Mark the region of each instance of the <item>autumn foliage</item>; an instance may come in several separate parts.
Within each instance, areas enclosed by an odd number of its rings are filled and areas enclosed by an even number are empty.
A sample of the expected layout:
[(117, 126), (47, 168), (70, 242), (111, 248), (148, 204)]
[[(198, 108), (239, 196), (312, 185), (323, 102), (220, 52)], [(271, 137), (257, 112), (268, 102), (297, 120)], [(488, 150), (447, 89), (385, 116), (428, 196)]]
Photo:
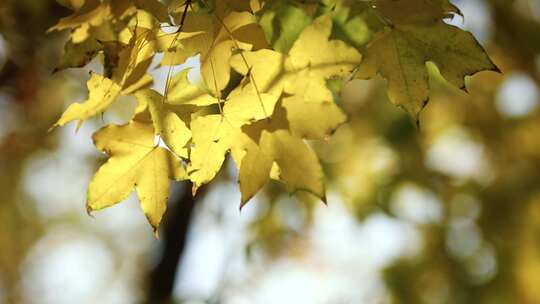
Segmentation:
[[(223, 165), (227, 154), (231, 155), (239, 171), (239, 183), (242, 207), (271, 179), (282, 182), (289, 192), (306, 191), (325, 201), (324, 172), (309, 141), (327, 139), (348, 118), (339, 106), (340, 87), (354, 78), (370, 79), (379, 75), (387, 80), (389, 100), (405, 109), (416, 122), (430, 95), (429, 74), (437, 74), (454, 86), (465, 88), (464, 78), (481, 71), (499, 71), (472, 35), (445, 22), (461, 12), (446, 0), (384, 0), (362, 1), (332, 0), (315, 1), (259, 0), (179, 0), (166, 5), (156, 0), (74, 0), (63, 2), (75, 12), (57, 23), (51, 30), (71, 30), (70, 37), (65, 46), (65, 54), (57, 70), (84, 66), (98, 55), (103, 66), (103, 73), (93, 72), (87, 84), (89, 93), (86, 101), (72, 104), (54, 125), (59, 127), (75, 120), (80, 125), (86, 120), (105, 111), (122, 96), (134, 96), (138, 104), (131, 121), (123, 125), (107, 125), (92, 136), (96, 147), (110, 157), (97, 172), (89, 185), (86, 208), (90, 211), (106, 208), (124, 200), (135, 189), (149, 223), (156, 229), (165, 211), (171, 181), (191, 181), (194, 191), (212, 181)], [(149, 72), (158, 57), (160, 66), (169, 66), (165, 90), (161, 93), (150, 88), (153, 82)], [(174, 69), (197, 54), (200, 61), (200, 80), (189, 79), (187, 70)]]

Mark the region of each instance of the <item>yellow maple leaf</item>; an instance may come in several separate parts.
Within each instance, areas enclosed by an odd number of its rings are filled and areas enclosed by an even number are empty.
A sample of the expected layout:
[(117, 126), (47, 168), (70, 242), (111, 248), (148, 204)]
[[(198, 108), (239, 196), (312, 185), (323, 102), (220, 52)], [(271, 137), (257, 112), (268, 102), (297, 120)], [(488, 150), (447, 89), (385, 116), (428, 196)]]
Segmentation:
[(193, 146), (191, 150), (188, 171), (191, 180), (196, 188), (212, 180), (220, 169), (223, 163), (226, 152), (232, 150), (235, 155), (240, 155), (243, 148), (244, 143), (240, 129), (244, 125), (259, 120), (267, 119), (267, 115), (271, 115), (278, 98), (275, 96), (267, 94), (258, 95), (254, 94), (252, 90), (244, 88), (231, 93), (229, 97), (225, 102), (223, 110), (223, 114), (216, 114), (201, 116), (194, 119), (191, 123), (191, 128), (193, 135)]
[(94, 27), (99, 27), (112, 17), (111, 6), (96, 0), (90, 0), (85, 2), (79, 10), (73, 14), (60, 20), (56, 25), (49, 29), (49, 31), (69, 29), (72, 29), (71, 40), (75, 43), (79, 43), (85, 41), (90, 35), (90, 29)]
[[(322, 169), (315, 154), (302, 138), (317, 139), (325, 138), (347, 119), (344, 114), (333, 102), (310, 102), (302, 100), (299, 96), (284, 97), (276, 106), (276, 98), (269, 94), (263, 94), (264, 105), (272, 111), (267, 119), (258, 101), (257, 96), (248, 87), (240, 93), (233, 93), (230, 102), (225, 104), (223, 115), (207, 115), (196, 118), (191, 125), (194, 146), (191, 151), (188, 173), (196, 188), (213, 179), (222, 166), (226, 152), (230, 151), (239, 169), (239, 180), (242, 206), (250, 199), (273, 177), (284, 182), (289, 192), (295, 192), (299, 190), (307, 191), (324, 200), (325, 195)], [(272, 175), (272, 167), (279, 168), (277, 176)], [(319, 121), (318, 125), (312, 122)]]
[(77, 129), (79, 128), (83, 120), (85, 120), (99, 113), (102, 113), (117, 97), (121, 91), (121, 87), (110, 79), (96, 73), (92, 73), (90, 78), (87, 83), (87, 85), (89, 92), (89, 98), (84, 102), (71, 104), (68, 108), (62, 115), (60, 119), (56, 122), (55, 126), (62, 126), (71, 121), (75, 120), (79, 120)]
[(245, 153), (233, 155), (239, 167), (239, 179), (242, 207), (254, 195), (272, 178), (282, 181), (289, 192), (304, 191), (310, 192), (324, 201), (326, 200), (322, 169), (317, 157), (311, 148), (302, 138), (321, 139), (333, 133), (338, 126), (345, 122), (346, 118), (343, 112), (332, 102), (310, 102), (302, 100), (300, 96), (290, 96), (282, 99), (275, 109), (272, 117), (268, 120), (262, 120), (242, 127), (242, 133), (235, 139), (243, 145), (236, 148)]
[(169, 196), (169, 179), (179, 180), (185, 178), (185, 172), (177, 158), (169, 151), (154, 144), (154, 132), (152, 125), (133, 121), (126, 125), (120, 126), (112, 125), (105, 127), (94, 134), (93, 139), (97, 148), (110, 156), (107, 162), (101, 166), (93, 178), (88, 188), (87, 207), (89, 212), (109, 207), (127, 198), (130, 193), (135, 189), (143, 211), (153, 228), (157, 228), (166, 209), (167, 200)]
[(165, 102), (165, 98), (157, 92), (149, 89), (138, 91), (135, 95), (139, 103), (144, 103), (148, 106), (155, 131), (155, 134), (161, 136), (167, 145), (178, 157), (188, 158), (186, 145), (191, 138), (191, 131), (170, 106)]
[(188, 32), (196, 32), (199, 33), (183, 40), (180, 46), (171, 52), (166, 52), (161, 63), (163, 65), (174, 65), (183, 63), (186, 59), (200, 53), (201, 69), (201, 73), (203, 80), (208, 88), (214, 95), (219, 96), (219, 92), (225, 88), (230, 80), (230, 69), (229, 60), (235, 50), (244, 50), (253, 48), (254, 46), (261, 47), (262, 43), (260, 37), (265, 37), (262, 31), (257, 24), (255, 16), (248, 12), (235, 12), (233, 11), (224, 18), (214, 15), (191, 13), (186, 17), (183, 31)]
[(293, 193), (300, 190), (309, 192), (326, 202), (325, 189), (323, 181), (324, 176), (322, 168), (315, 153), (301, 138), (291, 135), (287, 129), (276, 129), (268, 128), (262, 124), (255, 124), (244, 127), (244, 132), (250, 134), (249, 139), (245, 139), (249, 144), (244, 143), (245, 155), (241, 158), (239, 173), (239, 180), (241, 195), (241, 208), (272, 178), (272, 171), (274, 164), (279, 169), (276, 178), (284, 183), (289, 193)]
[(218, 99), (209, 94), (201, 86), (190, 83), (188, 76), (190, 69), (185, 69), (175, 75), (170, 82), (170, 87), (167, 93), (167, 102), (174, 105), (185, 105), (206, 106), (218, 103)]
[(102, 113), (121, 95), (129, 95), (152, 84), (153, 78), (147, 72), (157, 48), (154, 38), (146, 33), (150, 30), (139, 26), (133, 29), (133, 34), (129, 36), (129, 44), (124, 47), (121, 43), (115, 42), (109, 43), (110, 47), (118, 49), (118, 61), (114, 67), (111, 79), (93, 72), (87, 84), (89, 92), (89, 96), (87, 100), (81, 103), (71, 104), (54, 126), (62, 126), (67, 123), (74, 120), (79, 120), (78, 127), (82, 124), (82, 122), (97, 114)]
[[(266, 184), (272, 175), (272, 168), (279, 168), (277, 178), (284, 182), (290, 192), (301, 190), (308, 191), (323, 199), (325, 195), (322, 180), (322, 169), (315, 154), (303, 139), (322, 139), (332, 133), (346, 118), (343, 112), (334, 104), (332, 93), (326, 88), (326, 79), (333, 76), (341, 76), (351, 71), (360, 61), (360, 55), (356, 50), (339, 41), (329, 41), (331, 29), (331, 20), (329, 16), (322, 16), (304, 30), (288, 55), (265, 49), (233, 56), (230, 63), (236, 70), (245, 75), (248, 82), (241, 90), (236, 90), (231, 93), (232, 101), (240, 100), (245, 97), (245, 102), (236, 102), (226, 101), (222, 115), (202, 116), (193, 121), (192, 126), (194, 149), (193, 147), (188, 170), (191, 180), (198, 186), (211, 180), (222, 166), (225, 152), (230, 151), (239, 168), (239, 182), (243, 205)], [(279, 111), (275, 112), (275, 102), (264, 102), (272, 97), (281, 100)], [(250, 99), (251, 106), (244, 105)], [(282, 97), (283, 92), (290, 96)], [(257, 104), (258, 97), (263, 100)]]
[(340, 125), (344, 123), (347, 119), (345, 114), (333, 101), (315, 102), (307, 101), (298, 96), (283, 98), (282, 106), (286, 111), (286, 117), (291, 134), (297, 137), (314, 140), (325, 139)]
[[(323, 15), (317, 19), (302, 32), (287, 55), (266, 49), (252, 52), (245, 52), (241, 55), (232, 56), (231, 63), (232, 67), (244, 76), (250, 74), (256, 86), (263, 92), (279, 95), (284, 91), (289, 94), (298, 95), (309, 101), (333, 101), (333, 95), (326, 85), (326, 79), (337, 76), (344, 76), (355, 68), (361, 62), (361, 57), (357, 50), (348, 46), (343, 41), (329, 40), (332, 28), (332, 21), (330, 15)], [(249, 66), (245, 65), (246, 60)]]
[(107, 41), (114, 40), (116, 36), (113, 29), (118, 21), (131, 17), (137, 10), (135, 6), (128, 0), (103, 1), (95, 0), (88, 0), (83, 3), (80, 1), (64, 1), (66, 5), (78, 9), (73, 14), (62, 19), (48, 31), (72, 29), (71, 37), (72, 43), (80, 43), (92, 36), (100, 41)]

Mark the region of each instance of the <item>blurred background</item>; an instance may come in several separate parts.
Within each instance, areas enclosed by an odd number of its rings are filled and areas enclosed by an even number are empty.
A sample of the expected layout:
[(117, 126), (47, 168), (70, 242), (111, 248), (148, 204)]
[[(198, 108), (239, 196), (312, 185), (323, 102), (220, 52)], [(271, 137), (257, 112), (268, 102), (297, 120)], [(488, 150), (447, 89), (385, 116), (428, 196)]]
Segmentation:
[[(59, 62), (66, 33), (45, 33), (48, 28), (70, 12), (52, 0), (1, 0), (0, 5), (0, 303), (158, 303), (172, 296), (172, 302), (193, 304), (302, 303), (314, 304), (457, 303), (540, 303), (540, 0), (454, 0), (466, 18), (457, 17), (447, 22), (474, 32), (504, 74), (484, 72), (467, 79), (468, 94), (447, 85), (432, 68), (432, 99), (421, 116), (422, 128), (418, 130), (404, 112), (389, 103), (382, 80), (354, 81), (343, 88), (339, 101), (351, 120), (326, 142), (312, 142), (325, 166), (328, 188), (328, 207), (306, 195), (288, 196), (281, 185), (271, 184), (240, 212), (236, 172), (232, 164), (193, 201), (182, 184), (174, 187), (159, 241), (154, 238), (135, 197), (90, 217), (85, 212), (86, 186), (104, 157), (92, 146), (90, 134), (105, 123), (123, 122), (132, 110), (132, 99), (84, 125), (77, 134), (73, 125), (47, 132), (68, 104), (85, 99), (88, 71), (101, 69), (97, 60), (83, 69), (51, 73)], [(166, 71), (155, 69), (156, 87), (162, 86)]]

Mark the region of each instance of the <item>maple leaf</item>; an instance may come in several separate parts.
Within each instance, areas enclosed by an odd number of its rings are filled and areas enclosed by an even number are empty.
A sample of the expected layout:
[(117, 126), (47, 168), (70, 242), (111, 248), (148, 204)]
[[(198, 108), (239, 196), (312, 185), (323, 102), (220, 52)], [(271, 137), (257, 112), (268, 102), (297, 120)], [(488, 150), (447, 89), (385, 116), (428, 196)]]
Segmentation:
[(241, 208), (269, 181), (272, 175), (272, 170), (275, 164), (278, 173), (276, 178), (284, 182), (289, 192), (293, 193), (299, 190), (308, 191), (325, 201), (325, 191), (323, 181), (323, 171), (317, 157), (313, 151), (301, 138), (294, 136), (283, 126), (272, 126), (272, 122), (264, 121), (243, 127), (245, 154), (239, 162), (239, 180), (241, 196)]
[[(241, 206), (245, 205), (251, 197), (257, 193), (271, 178), (279, 180), (284, 182), (288, 191), (292, 193), (300, 190), (309, 192), (325, 201), (325, 191), (323, 181), (323, 173), (317, 157), (303, 138), (317, 140), (325, 138), (334, 132), (340, 125), (346, 121), (346, 117), (342, 110), (333, 102), (329, 101), (321, 102), (312, 102), (303, 100), (300, 96), (289, 96), (281, 99), (277, 105), (272, 117), (268, 120), (264, 120), (242, 127), (243, 143), (242, 149), (246, 152), (240, 157), (235, 157), (239, 167), (239, 181), (241, 193)], [(277, 173), (273, 176), (273, 168)]]
[(248, 12), (233, 12), (222, 19), (216, 16), (210, 16), (203, 14), (192, 13), (187, 16), (185, 22), (184, 31), (189, 32), (198, 32), (202, 27), (206, 30), (183, 40), (182, 45), (172, 52), (166, 52), (160, 65), (174, 65), (183, 63), (186, 59), (200, 53), (201, 69), (201, 75), (206, 85), (214, 95), (218, 96), (220, 91), (226, 87), (230, 80), (230, 70), (229, 59), (233, 54), (233, 50), (259, 48), (265, 44), (262, 31), (258, 25), (255, 16)]
[(145, 11), (151, 14), (154, 18), (160, 22), (165, 23), (169, 22), (169, 16), (168, 11), (166, 5), (157, 0), (134, 0), (134, 3), (137, 8)]
[[(137, 26), (133, 30), (133, 32), (126, 37), (120, 39), (129, 39), (129, 43), (126, 47), (119, 42), (112, 42), (105, 44), (113, 48), (117, 53), (117, 60), (114, 64), (111, 78), (106, 77), (95, 73), (92, 73), (87, 85), (89, 93), (88, 99), (81, 103), (75, 103), (69, 106), (62, 116), (54, 126), (61, 126), (73, 120), (79, 120), (78, 127), (86, 120), (95, 115), (103, 112), (121, 95), (129, 95), (150, 85), (153, 81), (152, 77), (146, 73), (159, 46), (158, 43), (151, 35), (147, 35), (149, 29)], [(136, 16), (135, 18), (145, 18), (144, 13), (143, 16)], [(142, 21), (140, 24), (146, 24)]]
[(206, 90), (199, 85), (194, 85), (189, 81), (188, 76), (190, 69), (185, 69), (175, 75), (170, 82), (170, 87), (167, 93), (167, 102), (173, 105), (185, 105), (206, 106), (218, 103), (218, 99), (209, 94)]
[(279, 2), (270, 8), (267, 7), (261, 17), (259, 22), (264, 31), (267, 39), (272, 45), (274, 50), (283, 53), (287, 53), (304, 29), (312, 22), (312, 18), (306, 14), (304, 10), (294, 5), (284, 2)]
[[(326, 85), (326, 79), (337, 76), (344, 76), (356, 67), (360, 63), (361, 57), (357, 50), (348, 46), (344, 42), (335, 40), (327, 40), (331, 36), (332, 22), (330, 15), (323, 15), (315, 20), (310, 26), (306, 27), (294, 44), (287, 55), (267, 49), (251, 52), (245, 52), (241, 55), (234, 55), (231, 60), (231, 66), (241, 74), (251, 76), (253, 81), (262, 92), (279, 95), (283, 92), (294, 95), (301, 95), (305, 100), (316, 101), (333, 101), (333, 95)], [(250, 66), (246, 67), (244, 61), (248, 62)]]
[(89, 94), (88, 99), (82, 103), (77, 103), (71, 104), (68, 108), (62, 115), (60, 119), (56, 122), (55, 126), (62, 126), (71, 121), (75, 120), (79, 120), (77, 128), (79, 128), (83, 121), (93, 116), (106, 110), (107, 108), (119, 95), (121, 91), (121, 87), (110, 79), (96, 73), (92, 73), (90, 78), (87, 83)]
[(111, 18), (111, 8), (109, 5), (96, 0), (88, 0), (73, 14), (60, 20), (56, 25), (48, 30), (51, 31), (69, 29), (73, 30), (71, 37), (72, 43), (79, 43), (85, 41), (90, 35), (90, 29), (101, 26), (103, 24), (109, 19)]
[(334, 38), (344, 41), (349, 45), (363, 51), (365, 46), (369, 41), (374, 33), (380, 28), (381, 24), (380, 20), (373, 15), (372, 10), (373, 3), (358, 1), (353, 2), (340, 0), (321, 0), (321, 7), (318, 9), (322, 12), (331, 14), (334, 25), (332, 32)]
[(124, 19), (128, 18), (137, 12), (136, 7), (129, 0), (102, 1), (96, 0), (87, 0), (82, 5), (76, 1), (68, 1), (67, 5), (78, 10), (71, 15), (61, 19), (58, 23), (49, 29), (49, 31), (72, 29), (70, 37), (72, 42), (76, 44), (84, 41), (90, 37), (93, 37), (101, 41), (115, 40), (114, 28), (122, 25)]
[(82, 67), (89, 63), (98, 53), (104, 46), (95, 39), (86, 39), (85, 41), (77, 44), (70, 40), (65, 44), (64, 49), (64, 55), (62, 56), (60, 64), (55, 68), (54, 72), (58, 72), (67, 68), (75, 68)]
[[(316, 139), (325, 138), (347, 119), (344, 114), (333, 102), (307, 102), (296, 96), (283, 98), (278, 107), (274, 106), (277, 99), (268, 94), (263, 95), (264, 104), (267, 109), (276, 109), (269, 118), (265, 117), (256, 95), (238, 94), (226, 103), (222, 115), (207, 115), (196, 118), (191, 125), (194, 146), (191, 150), (190, 163), (188, 173), (196, 188), (212, 180), (221, 167), (225, 158), (225, 154), (230, 151), (239, 169), (239, 180), (242, 206), (266, 184), (271, 177), (271, 170), (274, 164), (279, 168), (278, 179), (284, 182), (290, 192), (301, 190), (310, 192), (322, 199), (325, 200), (322, 169), (315, 154), (301, 138)], [(321, 124), (312, 124), (318, 120)]]
[(345, 114), (334, 102), (330, 101), (316, 102), (308, 101), (296, 95), (282, 99), (282, 106), (286, 111), (286, 118), (291, 134), (297, 137), (314, 140), (324, 139), (329, 135), (340, 125), (345, 122), (347, 118)]
[(165, 142), (168, 147), (178, 156), (184, 158), (188, 158), (188, 151), (186, 147), (192, 136), (192, 132), (187, 126), (191, 121), (191, 116), (199, 111), (203, 111), (205, 107), (214, 105), (220, 101), (205, 92), (201, 87), (191, 84), (188, 79), (189, 69), (185, 69), (174, 76), (171, 81), (167, 96), (164, 96), (154, 90), (148, 89), (140, 90), (135, 93), (139, 105), (136, 112), (140, 113), (147, 109), (150, 111), (150, 119), (154, 125), (155, 135), (159, 135)]
[(165, 98), (160, 94), (153, 90), (147, 89), (137, 92), (135, 95), (140, 103), (145, 103), (148, 107), (150, 112), (156, 135), (159, 135), (164, 140), (166, 144), (178, 157), (188, 158), (186, 145), (191, 138), (191, 131), (174, 111), (174, 110), (169, 104), (165, 103)]
[(166, 209), (166, 205), (169, 194), (169, 179), (180, 180), (185, 177), (185, 172), (177, 158), (169, 151), (154, 144), (154, 132), (152, 125), (134, 121), (122, 126), (110, 125), (103, 128), (94, 134), (93, 139), (97, 148), (109, 155), (108, 161), (98, 169), (89, 186), (87, 200), (87, 207), (89, 212), (109, 207), (127, 198), (135, 188), (143, 211), (152, 227), (156, 230)]
[[(265, 50), (245, 53), (253, 78), (245, 78), (252, 81), (241, 90), (232, 91), (230, 100), (226, 100), (222, 115), (210, 115), (197, 118), (191, 124), (194, 146), (191, 151), (190, 163), (188, 173), (196, 188), (212, 179), (222, 166), (226, 152), (230, 150), (240, 170), (239, 180), (243, 206), (270, 178), (274, 163), (279, 169), (279, 179), (285, 183), (290, 192), (301, 190), (309, 191), (324, 200), (324, 187), (322, 183), (322, 169), (315, 154), (302, 138), (317, 139), (324, 138), (345, 121), (345, 115), (333, 102), (333, 96), (326, 86), (326, 78), (344, 74), (360, 61), (360, 56), (356, 50), (346, 47), (341, 41), (328, 41), (331, 29), (331, 20), (329, 16), (323, 16), (305, 29), (291, 49), (288, 56), (273, 51)], [(231, 59), (231, 65), (236, 69), (247, 74), (241, 55), (237, 55)], [(276, 101), (281, 97), (283, 91), (293, 95), (282, 99), (279, 113), (274, 113)], [(319, 120), (321, 124), (312, 124), (314, 120)], [(263, 92), (259, 97), (257, 87)]]
[[(104, 127), (93, 136), (96, 146), (111, 157), (94, 176), (88, 195), (89, 211), (105, 208), (119, 202), (135, 188), (147, 217), (155, 230), (165, 210), (170, 179), (189, 179), (193, 184), (193, 191), (214, 179), (229, 152), (239, 171), (239, 180), (242, 207), (271, 179), (283, 182), (288, 192), (307, 191), (325, 201), (324, 175), (321, 165), (308, 140), (325, 140), (348, 118), (334, 101), (336, 92), (329, 89), (329, 82), (336, 88), (355, 71), (357, 77), (370, 78), (380, 74), (387, 79), (390, 100), (417, 116), (429, 96), (427, 62), (433, 62), (447, 81), (459, 87), (464, 87), (464, 78), (477, 72), (496, 68), (471, 34), (444, 23), (444, 19), (461, 12), (447, 0), (374, 0), (367, 2), (328, 0), (289, 1), (285, 0), (225, 0), (171, 1), (168, 6), (157, 0), (120, 0), (116, 1), (80, 0), (63, 0), (63, 4), (76, 10), (74, 14), (63, 19), (50, 30), (72, 29), (71, 38), (65, 46), (65, 55), (58, 69), (84, 66), (98, 54), (103, 54), (104, 75), (93, 73), (87, 83), (89, 95), (85, 102), (70, 105), (55, 126), (78, 120), (79, 124), (92, 116), (103, 112), (121, 95), (134, 95), (139, 103), (133, 119), (128, 125)], [(163, 95), (147, 87), (154, 81), (148, 73), (156, 53), (163, 53), (162, 66), (170, 66)], [(190, 83), (187, 68), (173, 76), (173, 68), (196, 54), (200, 55), (201, 81), (197, 84)], [(154, 143), (154, 137), (165, 142), (163, 149)], [(165, 28), (178, 26), (172, 33)]]
[[(441, 19), (449, 14), (457, 12), (447, 2), (442, 0), (435, 2), (423, 0), (405, 1), (397, 1), (381, 0), (377, 2), (381, 11), (392, 23), (382, 31), (376, 34), (368, 47), (367, 53), (358, 70), (357, 77), (362, 78), (371, 78), (378, 74), (388, 80), (388, 94), (391, 101), (395, 104), (404, 108), (407, 112), (418, 120), (418, 115), (429, 99), (429, 76), (426, 63), (433, 62), (447, 81), (460, 88), (465, 86), (464, 77), (486, 70), (499, 71), (484, 50), (470, 33), (445, 23)], [(415, 12), (408, 15), (404, 11)]]
[(220, 169), (223, 163), (226, 152), (232, 149), (234, 153), (238, 155), (243, 148), (243, 142), (241, 137), (240, 128), (244, 125), (259, 120), (268, 118), (266, 115), (271, 115), (278, 98), (276, 96), (265, 94), (258, 96), (248, 89), (241, 89), (231, 93), (229, 97), (225, 102), (222, 115), (218, 114), (206, 115), (195, 118), (191, 123), (191, 128), (193, 135), (193, 146), (191, 150), (188, 171), (191, 180), (194, 184), (195, 189), (212, 180)]

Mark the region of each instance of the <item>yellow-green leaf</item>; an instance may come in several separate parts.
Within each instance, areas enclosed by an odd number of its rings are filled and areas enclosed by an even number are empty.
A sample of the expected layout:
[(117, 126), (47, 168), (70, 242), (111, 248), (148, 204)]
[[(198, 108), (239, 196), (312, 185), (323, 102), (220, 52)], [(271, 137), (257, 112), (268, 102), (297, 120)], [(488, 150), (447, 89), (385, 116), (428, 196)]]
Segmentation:
[(242, 207), (268, 182), (273, 163), (273, 159), (256, 143), (246, 135), (244, 135), (244, 149), (245, 153), (238, 162), (240, 163), (239, 168), (239, 175), (238, 179), (241, 195), (241, 203), (240, 207)]
[(231, 127), (222, 115), (209, 115), (196, 118), (191, 123), (191, 128), (193, 135), (193, 145), (190, 156), (190, 162), (188, 168), (189, 179), (193, 182), (195, 189), (212, 180), (220, 169), (224, 161), (226, 152), (230, 149)]
[(245, 140), (241, 132), (241, 127), (249, 123), (268, 118), (272, 113), (278, 98), (268, 94), (257, 95), (248, 87), (231, 93), (229, 99), (226, 100), (222, 115), (217, 114), (198, 117), (191, 122), (191, 128), (193, 135), (193, 146), (190, 156), (190, 163), (188, 167), (188, 172), (190, 177), (196, 188), (212, 180), (220, 169), (223, 163), (225, 153), (230, 150), (237, 156), (241, 154), (240, 151), (245, 149)]
[(325, 189), (323, 180), (324, 176), (322, 168), (314, 151), (301, 139), (292, 135), (285, 130), (280, 130), (273, 132), (263, 131), (260, 145), (264, 151), (270, 155), (280, 168), (279, 179), (284, 182), (289, 192), (293, 193), (299, 190), (306, 191), (311, 193), (325, 201)]
[[(329, 15), (324, 15), (315, 20), (310, 26), (306, 27), (294, 44), (288, 55), (265, 49), (253, 52), (245, 52), (241, 55), (235, 55), (231, 60), (231, 64), (235, 70), (245, 75), (249, 74), (257, 87), (263, 92), (279, 95), (284, 91), (289, 94), (298, 95), (308, 101), (333, 101), (333, 95), (326, 85), (326, 79), (335, 76), (342, 76), (353, 70), (360, 63), (361, 57), (357, 49), (347, 46), (343, 41), (329, 40), (332, 27), (332, 21)], [(250, 66), (246, 68), (244, 57)]]
[(160, 64), (165, 65), (182, 64), (188, 57), (200, 54), (202, 78), (207, 87), (214, 95), (219, 96), (220, 92), (226, 87), (230, 79), (230, 70), (229, 59), (233, 54), (233, 50), (244, 50), (251, 49), (255, 43), (260, 44), (259, 40), (252, 39), (262, 32), (256, 23), (256, 19), (251, 13), (245, 12), (235, 12), (233, 11), (224, 18), (219, 19), (212, 16), (196, 14), (189, 14), (186, 20), (184, 31), (188, 32), (200, 32), (201, 27), (207, 30), (183, 40), (179, 46), (170, 52), (166, 52), (164, 58)]
[(309, 192), (325, 201), (325, 190), (323, 181), (324, 175), (321, 166), (315, 153), (302, 139), (291, 134), (285, 127), (284, 121), (276, 120), (261, 122), (243, 127), (243, 139), (245, 154), (240, 161), (239, 183), (242, 196), (241, 201), (241, 206), (245, 205), (249, 199), (261, 189), (272, 176), (273, 165), (279, 169), (276, 178), (284, 183), (289, 192), (293, 193), (300, 190)]
[(416, 118), (429, 99), (429, 77), (426, 64), (429, 60), (436, 65), (445, 79), (457, 87), (464, 88), (464, 77), (486, 70), (498, 71), (484, 50), (470, 33), (441, 22), (435, 22), (427, 26), (410, 24), (396, 25), (392, 28), (388, 28), (376, 35), (368, 48), (368, 53), (359, 68), (358, 78), (372, 78), (378, 73), (388, 80), (388, 96), (393, 103), (402, 107), (411, 115)]
[(322, 102), (310, 102), (296, 96), (283, 98), (283, 106), (286, 110), (286, 115), (290, 130), (292, 134), (300, 138), (313, 139), (323, 139), (332, 134), (338, 126), (345, 122), (347, 118), (344, 112), (333, 102), (328, 101)]
[(171, 80), (170, 88), (167, 93), (167, 102), (171, 104), (178, 105), (188, 105), (205, 106), (218, 103), (218, 99), (210, 95), (204, 90), (200, 86), (190, 83), (188, 76), (190, 69), (185, 69), (175, 75)]
[(87, 83), (89, 94), (88, 99), (82, 103), (77, 103), (71, 104), (54, 126), (62, 126), (69, 122), (76, 120), (80, 121), (78, 122), (79, 127), (83, 121), (99, 113), (104, 112), (111, 103), (117, 98), (121, 91), (121, 87), (110, 79), (96, 73), (92, 73), (91, 77)]
[(157, 92), (153, 90), (146, 89), (138, 92), (135, 95), (138, 100), (147, 104), (151, 115), (156, 135), (160, 135), (170, 149), (177, 155), (181, 157), (187, 158), (187, 152), (186, 145), (191, 138), (191, 131), (173, 110), (165, 102), (165, 98)]

